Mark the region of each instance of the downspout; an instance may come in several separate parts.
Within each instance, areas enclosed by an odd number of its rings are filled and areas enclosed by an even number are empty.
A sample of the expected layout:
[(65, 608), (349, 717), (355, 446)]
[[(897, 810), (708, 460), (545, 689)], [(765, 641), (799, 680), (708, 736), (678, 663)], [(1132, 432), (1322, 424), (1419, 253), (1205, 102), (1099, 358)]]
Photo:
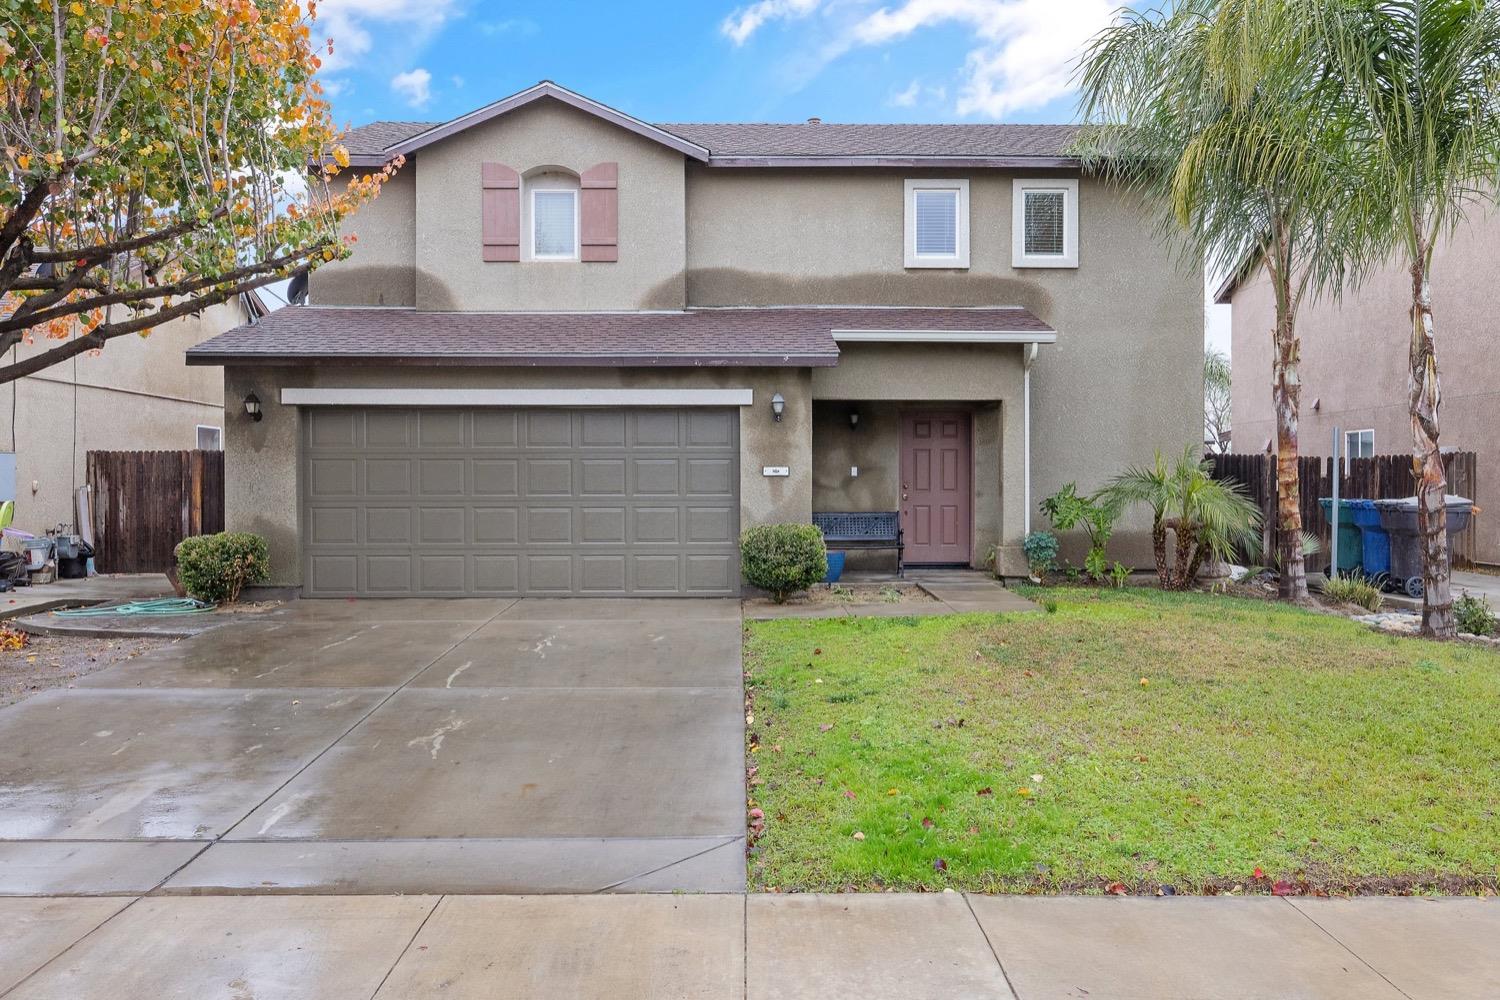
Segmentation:
[(1039, 346), (1035, 341), (1026, 345), (1023, 357), (1023, 504), (1023, 535), (1031, 534), (1032, 499), (1031, 476), (1031, 369), (1038, 355)]

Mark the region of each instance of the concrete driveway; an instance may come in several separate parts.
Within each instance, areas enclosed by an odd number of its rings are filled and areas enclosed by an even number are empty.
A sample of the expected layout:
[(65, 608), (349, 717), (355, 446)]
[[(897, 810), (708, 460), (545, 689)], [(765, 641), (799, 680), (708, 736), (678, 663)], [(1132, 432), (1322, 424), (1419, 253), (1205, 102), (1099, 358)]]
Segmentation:
[(0, 894), (187, 893), (466, 893), (743, 890), (744, 810), (739, 606), (732, 600), (300, 601), (257, 621), (214, 630), (0, 712)]

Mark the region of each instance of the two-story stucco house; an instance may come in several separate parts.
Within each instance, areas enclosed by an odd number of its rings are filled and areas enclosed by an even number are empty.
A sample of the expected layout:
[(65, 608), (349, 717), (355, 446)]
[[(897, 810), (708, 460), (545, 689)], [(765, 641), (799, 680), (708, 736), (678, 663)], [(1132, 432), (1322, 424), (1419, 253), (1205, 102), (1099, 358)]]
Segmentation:
[[(1151, 239), (1149, 219), (1135, 200), (1084, 172), (1067, 153), (1069, 126), (1018, 125), (649, 124), (547, 81), (446, 123), (381, 122), (354, 130), (346, 141), (355, 169), (372, 169), (401, 154), (406, 165), (353, 223), (354, 256), (313, 273), (310, 306), (288, 308), (191, 350), (191, 363), (225, 366), (228, 525), (270, 538), (275, 583), (312, 595), (725, 595), (739, 592), (738, 534), (753, 523), (809, 520), (814, 511), (901, 511), (908, 564), (981, 566), (993, 555), (1001, 573), (1024, 573), (1021, 543), (1040, 499), (1070, 479), (1092, 489), (1125, 465), (1201, 435), (1202, 279)], [(1117, 534), (1119, 559), (1144, 560), (1147, 545), (1137, 521)], [(244, 401), (254, 396), (262, 418), (247, 417)]]

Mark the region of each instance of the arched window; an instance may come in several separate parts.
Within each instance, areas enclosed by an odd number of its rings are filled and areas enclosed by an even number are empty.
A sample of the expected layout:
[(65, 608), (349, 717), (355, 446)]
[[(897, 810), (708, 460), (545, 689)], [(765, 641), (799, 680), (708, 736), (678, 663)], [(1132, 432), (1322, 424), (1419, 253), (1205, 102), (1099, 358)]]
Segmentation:
[(579, 198), (580, 184), (578, 175), (559, 167), (543, 167), (528, 172), (524, 179), (522, 206), (523, 241), (526, 259), (537, 261), (579, 261)]

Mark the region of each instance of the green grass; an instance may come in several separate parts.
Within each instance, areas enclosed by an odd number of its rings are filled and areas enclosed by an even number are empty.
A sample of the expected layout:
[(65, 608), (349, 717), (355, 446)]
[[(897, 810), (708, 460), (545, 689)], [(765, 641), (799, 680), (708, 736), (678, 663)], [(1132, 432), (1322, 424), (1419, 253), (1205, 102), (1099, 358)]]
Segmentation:
[(1259, 601), (1145, 590), (1054, 589), (1032, 593), (1051, 614), (757, 621), (746, 630), (753, 806), (764, 811), (766, 828), (750, 855), (751, 886), (791, 890), (960, 888), (994, 891), (1089, 891), (1118, 881), (1135, 892), (1165, 884), (1183, 892), (1269, 889), (1283, 878), (1297, 891), (1467, 890), (1495, 885), (1500, 848), (1500, 655), (1484, 648), (1386, 636), (1341, 619)]

